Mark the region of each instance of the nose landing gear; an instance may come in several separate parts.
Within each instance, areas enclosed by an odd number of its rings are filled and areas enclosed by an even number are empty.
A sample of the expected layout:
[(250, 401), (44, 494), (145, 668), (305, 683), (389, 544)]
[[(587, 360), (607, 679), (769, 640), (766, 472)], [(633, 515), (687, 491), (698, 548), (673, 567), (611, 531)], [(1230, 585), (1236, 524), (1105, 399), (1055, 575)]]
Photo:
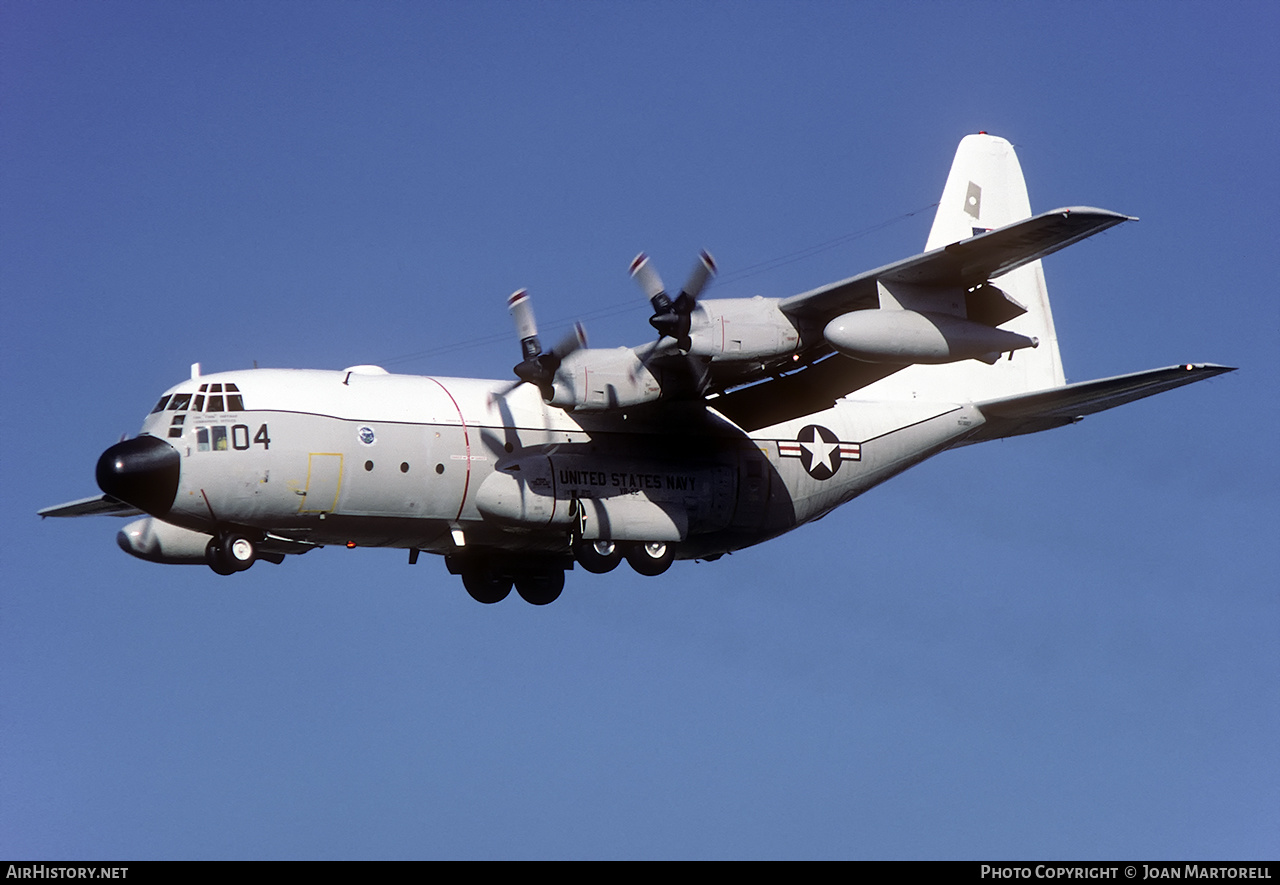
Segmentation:
[(229, 532), (210, 539), (205, 554), (207, 563), (214, 572), (220, 575), (229, 575), (249, 569), (257, 559), (257, 547), (253, 541), (241, 534)]

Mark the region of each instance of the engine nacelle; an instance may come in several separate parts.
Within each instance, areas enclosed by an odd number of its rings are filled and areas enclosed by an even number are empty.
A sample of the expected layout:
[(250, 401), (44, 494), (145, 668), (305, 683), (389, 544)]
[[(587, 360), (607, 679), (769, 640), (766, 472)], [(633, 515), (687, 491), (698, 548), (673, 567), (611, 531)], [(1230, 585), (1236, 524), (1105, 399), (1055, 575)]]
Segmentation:
[(599, 411), (631, 407), (658, 400), (663, 394), (661, 382), (630, 348), (610, 349), (586, 349), (570, 354), (555, 373), (550, 404), (570, 410)]
[(151, 562), (166, 564), (207, 564), (206, 547), (211, 539), (210, 535), (182, 528), (151, 517), (146, 517), (127, 524), (117, 535), (117, 543), (126, 553)]
[(868, 309), (847, 313), (832, 320), (822, 332), (827, 342), (840, 353), (863, 361), (881, 363), (940, 364), (969, 359), (978, 359), (990, 362), (1001, 353), (1039, 345), (1039, 340), (947, 314), (893, 309)]
[(800, 346), (800, 335), (789, 317), (779, 309), (779, 300), (757, 296), (749, 299), (705, 299), (699, 302), (691, 318), (691, 354), (716, 359), (752, 359), (769, 360), (796, 352)]

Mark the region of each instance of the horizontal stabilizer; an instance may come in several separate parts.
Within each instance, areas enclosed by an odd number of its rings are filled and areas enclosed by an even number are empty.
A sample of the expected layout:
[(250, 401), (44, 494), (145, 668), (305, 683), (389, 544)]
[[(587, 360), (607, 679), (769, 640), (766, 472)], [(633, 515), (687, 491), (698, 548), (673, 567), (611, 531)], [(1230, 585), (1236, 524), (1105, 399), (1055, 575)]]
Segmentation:
[(856, 309), (880, 306), (875, 282), (881, 280), (922, 286), (972, 288), (1132, 218), (1115, 212), (1087, 207), (1072, 207), (1052, 210), (886, 266), (782, 300), (780, 308), (789, 315), (801, 318), (828, 318)]
[(94, 497), (86, 498), (41, 509), (37, 514), (42, 517), (73, 517), (98, 515), (131, 516), (141, 515), (142, 511), (105, 494)]
[(1143, 398), (1235, 370), (1231, 367), (1209, 364), (1186, 364), (1172, 367), (1150, 370), (978, 403), (978, 407), (986, 418), (986, 423), (961, 444), (968, 444), (1041, 431), (1076, 422), (1084, 416), (1116, 407)]

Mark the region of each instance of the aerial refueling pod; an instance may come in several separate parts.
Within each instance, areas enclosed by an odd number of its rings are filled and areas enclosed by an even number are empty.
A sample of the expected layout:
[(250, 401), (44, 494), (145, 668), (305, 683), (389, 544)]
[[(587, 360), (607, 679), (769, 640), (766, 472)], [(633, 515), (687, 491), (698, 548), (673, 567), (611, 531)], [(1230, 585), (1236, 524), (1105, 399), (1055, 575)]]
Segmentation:
[(825, 327), (823, 334), (826, 341), (840, 353), (859, 360), (876, 363), (941, 364), (973, 358), (993, 363), (1001, 353), (1038, 345), (1039, 340), (948, 314), (881, 308), (855, 311), (838, 316)]

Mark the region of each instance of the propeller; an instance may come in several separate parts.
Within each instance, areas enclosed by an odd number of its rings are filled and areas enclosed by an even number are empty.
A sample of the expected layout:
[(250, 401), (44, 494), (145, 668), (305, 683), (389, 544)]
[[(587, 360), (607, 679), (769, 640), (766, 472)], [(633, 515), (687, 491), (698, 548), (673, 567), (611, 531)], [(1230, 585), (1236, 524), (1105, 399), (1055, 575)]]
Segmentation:
[(681, 351), (687, 353), (692, 347), (690, 332), (692, 313), (696, 306), (697, 298), (709, 280), (716, 272), (716, 265), (711, 255), (703, 249), (681, 293), (673, 300), (669, 297), (657, 272), (652, 266), (647, 255), (642, 252), (631, 263), (630, 274), (639, 284), (655, 310), (649, 321), (662, 337), (671, 337), (675, 339)]
[(555, 375), (565, 357), (587, 344), (585, 329), (581, 323), (575, 323), (572, 331), (549, 352), (543, 352), (539, 340), (530, 297), (526, 289), (519, 289), (508, 298), (508, 308), (514, 320), (521, 345), (522, 361), (512, 369), (520, 381), (503, 391), (503, 396), (521, 383), (530, 383), (537, 387), (545, 400), (550, 401), (553, 395), (552, 383)]

